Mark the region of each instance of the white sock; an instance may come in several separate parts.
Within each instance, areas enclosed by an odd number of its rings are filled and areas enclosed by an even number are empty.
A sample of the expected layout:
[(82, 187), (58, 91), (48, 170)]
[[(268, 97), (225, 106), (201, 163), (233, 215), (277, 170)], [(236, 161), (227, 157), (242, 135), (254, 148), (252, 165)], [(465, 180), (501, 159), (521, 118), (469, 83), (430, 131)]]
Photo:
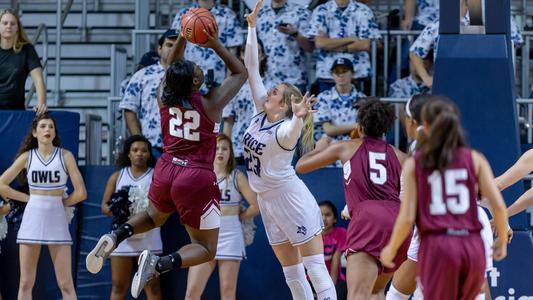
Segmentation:
[(485, 293), (481, 293), (477, 295), (474, 300), (485, 300)]
[(325, 265), (324, 254), (317, 254), (319, 255), (314, 255), (303, 257), (303, 263), (306, 269), (315, 290), (317, 294), (317, 300), (336, 300), (337, 298), (335, 287), (328, 271)]
[(405, 300), (409, 299), (410, 295), (407, 295), (400, 292), (391, 284), (389, 289), (386, 295), (386, 300)]
[(304, 267), (302, 263), (297, 264), (289, 266), (284, 266), (283, 269), (287, 285), (288, 285), (294, 300), (313, 300), (313, 293), (310, 285), (307, 280)]

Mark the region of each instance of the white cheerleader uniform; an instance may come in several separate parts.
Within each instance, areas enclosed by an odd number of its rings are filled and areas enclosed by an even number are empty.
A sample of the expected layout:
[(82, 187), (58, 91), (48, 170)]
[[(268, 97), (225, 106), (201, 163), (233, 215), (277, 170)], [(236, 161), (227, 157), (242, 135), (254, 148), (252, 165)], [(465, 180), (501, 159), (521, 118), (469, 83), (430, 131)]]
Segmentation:
[[(112, 252), (111, 256), (139, 256), (143, 250), (149, 250), (156, 254), (162, 254), (162, 243), (160, 233), (160, 228), (155, 228), (147, 232), (134, 235), (125, 240)], [(121, 169), (116, 185), (116, 191), (119, 191), (123, 186), (142, 187), (143, 190), (148, 190), (152, 180), (153, 168), (150, 168), (143, 174), (135, 179), (131, 171), (131, 167), (126, 167)]]
[[(50, 196), (30, 194), (29, 200), (26, 206), (19, 231), (17, 237), (17, 243), (22, 244), (72, 244), (68, 223), (62, 196)], [(63, 149), (56, 147), (50, 158), (46, 161), (41, 157), (37, 149), (33, 149), (29, 151), (27, 167), (27, 179), (30, 189), (47, 191), (54, 190), (65, 190), (68, 176), (63, 157)]]
[[(240, 220), (238, 215), (232, 215), (226, 216), (222, 215), (220, 221), (219, 235), (215, 259), (220, 260), (241, 260), (246, 257), (243, 232)], [(237, 187), (237, 176), (240, 171), (234, 170), (232, 173), (218, 181), (218, 185), (221, 193), (220, 207), (240, 207), (240, 204), (242, 197)]]
[(315, 199), (303, 182), (296, 175), (291, 163), (293, 158), (295, 149), (303, 127), (303, 120), (295, 116), (270, 123), (263, 108), (268, 96), (259, 73), (259, 66), (257, 38), (255, 30), (248, 30), (248, 35), (244, 60), (249, 73), (249, 82), (256, 111), (260, 112), (250, 120), (251, 122), (243, 138), (244, 148), (244, 158), (250, 185), (257, 194), (257, 200), (270, 245), (275, 245), (289, 242), (295, 247), (306, 243), (321, 233), (323, 226), (321, 212)]

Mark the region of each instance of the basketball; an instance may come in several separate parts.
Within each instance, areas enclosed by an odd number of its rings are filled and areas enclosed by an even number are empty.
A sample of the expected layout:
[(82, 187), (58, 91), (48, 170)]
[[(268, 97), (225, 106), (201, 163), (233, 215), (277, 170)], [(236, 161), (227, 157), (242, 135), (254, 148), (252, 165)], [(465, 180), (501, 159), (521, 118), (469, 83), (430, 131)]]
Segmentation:
[(202, 8), (190, 8), (187, 12), (182, 18), (181, 23), (181, 27), (183, 34), (188, 41), (192, 43), (199, 44), (205, 44), (208, 40), (208, 36), (204, 32), (204, 30), (211, 32), (211, 27), (212, 25), (216, 31), (217, 25), (216, 21), (214, 17), (209, 10)]

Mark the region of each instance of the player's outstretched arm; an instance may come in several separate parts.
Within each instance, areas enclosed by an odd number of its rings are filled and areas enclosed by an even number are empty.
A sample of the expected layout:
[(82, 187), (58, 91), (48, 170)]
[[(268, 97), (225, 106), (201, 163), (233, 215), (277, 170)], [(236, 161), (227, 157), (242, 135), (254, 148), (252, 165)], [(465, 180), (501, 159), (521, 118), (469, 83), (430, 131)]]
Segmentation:
[(214, 109), (221, 113), (224, 107), (239, 91), (247, 78), (247, 71), (241, 61), (227, 49), (224, 47), (218, 39), (218, 29), (212, 26), (210, 31), (204, 30), (204, 32), (208, 37), (208, 42), (201, 46), (213, 49), (215, 52), (224, 62), (231, 74), (224, 80), (220, 86), (212, 89), (210, 93), (206, 96), (207, 102), (207, 107)]
[(183, 59), (184, 55), (184, 53), (187, 41), (185, 37), (183, 37), (182, 33), (180, 33), (176, 41), (171, 49), (169, 57), (169, 65), (179, 59)]
[(530, 173), (533, 169), (533, 148), (524, 153), (513, 166), (508, 169), (505, 173), (499, 176), (495, 180), (496, 184), (501, 191), (512, 185)]
[(249, 14), (246, 17), (248, 24), (248, 33), (246, 42), (244, 62), (248, 71), (248, 78), (256, 111), (258, 113), (263, 111), (263, 105), (267, 97), (267, 92), (260, 75), (260, 68), (258, 50), (258, 45), (256, 29), (256, 21), (259, 11), (262, 6), (263, 0), (256, 1), (255, 9)]
[(335, 143), (331, 144), (331, 138), (325, 137), (319, 140), (315, 145), (315, 149), (307, 153), (300, 158), (297, 163), (295, 168), (296, 172), (301, 173), (308, 173), (318, 169), (329, 165), (340, 159), (341, 159), (341, 154), (343, 151), (344, 146), (342, 142)]

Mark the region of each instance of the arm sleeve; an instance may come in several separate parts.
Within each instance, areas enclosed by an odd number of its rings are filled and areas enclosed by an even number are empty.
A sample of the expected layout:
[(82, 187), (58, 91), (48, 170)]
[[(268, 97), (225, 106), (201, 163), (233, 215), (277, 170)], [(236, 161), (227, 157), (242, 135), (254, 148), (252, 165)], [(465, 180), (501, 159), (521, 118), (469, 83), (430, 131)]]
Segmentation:
[(248, 71), (248, 77), (256, 112), (259, 113), (263, 111), (263, 105), (266, 100), (267, 92), (259, 72), (258, 44), (257, 40), (256, 27), (248, 27), (248, 35), (246, 43), (245, 57), (244, 59), (246, 67)]
[(42, 67), (40, 61), (39, 57), (33, 45), (29, 44), (28, 44), (24, 47), (27, 47), (27, 61), (28, 71), (30, 72), (34, 69), (40, 67)]
[(276, 132), (276, 138), (279, 145), (283, 148), (287, 150), (292, 150), (296, 145), (301, 133), (301, 131), (303, 128), (303, 119), (297, 117), (293, 115), (292, 119), (287, 122), (283, 122), (278, 128)]

